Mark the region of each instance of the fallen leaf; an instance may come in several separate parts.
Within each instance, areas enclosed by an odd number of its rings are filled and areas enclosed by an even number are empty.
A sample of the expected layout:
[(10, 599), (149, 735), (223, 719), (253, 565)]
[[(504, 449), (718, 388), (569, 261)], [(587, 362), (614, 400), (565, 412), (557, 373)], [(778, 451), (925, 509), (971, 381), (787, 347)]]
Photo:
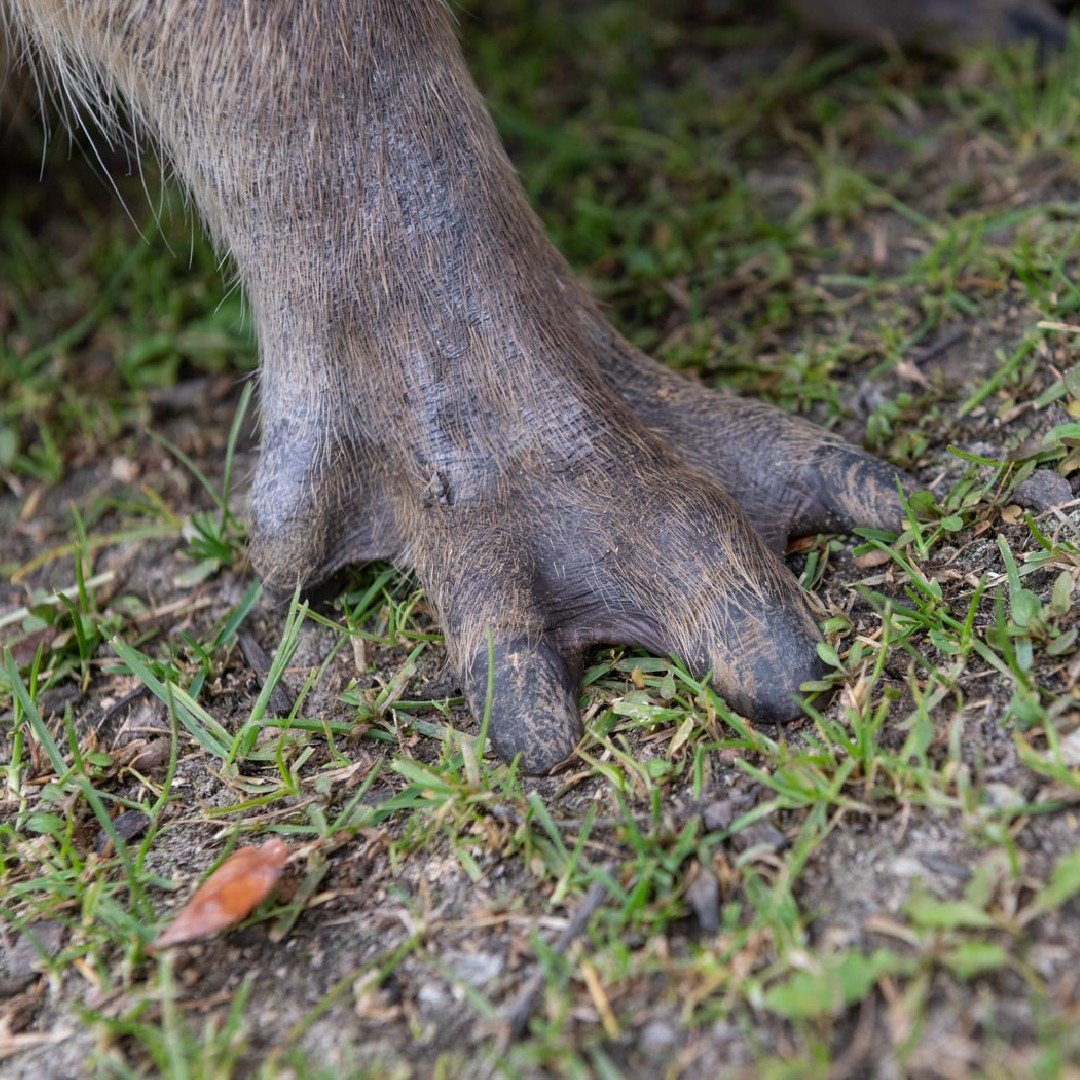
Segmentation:
[(160, 737), (151, 740), (135, 739), (117, 750), (112, 751), (113, 762), (118, 766), (128, 766), (143, 772), (147, 772), (163, 768), (168, 763), (171, 749), (170, 738)]
[(875, 549), (856, 556), (854, 560), (856, 567), (863, 569), (871, 568), (883, 565), (891, 561), (891, 556), (889, 552), (881, 549)]
[(51, 626), (47, 626), (32, 632), (11, 646), (12, 655), (19, 664), (28, 664), (32, 662), (40, 646), (49, 647), (58, 635), (55, 628)]
[(897, 364), (894, 370), (900, 377), (908, 381), (925, 388), (929, 386), (929, 381), (925, 375), (918, 368), (914, 363), (908, 360), (904, 360)]
[(289, 855), (289, 847), (281, 840), (273, 837), (260, 847), (245, 846), (233, 853), (200, 887), (191, 899), (180, 911), (170, 926), (152, 944), (159, 949), (186, 942), (218, 932), (240, 921), (259, 905), (271, 892)]

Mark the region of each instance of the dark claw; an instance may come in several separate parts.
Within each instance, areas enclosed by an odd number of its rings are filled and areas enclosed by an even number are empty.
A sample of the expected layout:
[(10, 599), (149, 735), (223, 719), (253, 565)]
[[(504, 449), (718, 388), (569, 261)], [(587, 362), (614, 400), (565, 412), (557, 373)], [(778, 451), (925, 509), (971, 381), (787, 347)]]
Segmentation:
[(900, 470), (847, 444), (825, 444), (813, 453), (802, 475), (806, 488), (806, 502), (792, 516), (787, 535), (792, 538), (823, 532), (849, 532), (855, 528), (874, 528), (900, 532), (905, 518), (897, 486), (909, 491), (913, 483)]
[(773, 596), (764, 607), (729, 620), (730, 637), (709, 629), (690, 661), (691, 668), (699, 678), (711, 667), (713, 685), (733, 710), (755, 722), (780, 724), (796, 720), (803, 715), (799, 702), (800, 686), (806, 682), (821, 679), (828, 669), (816, 652), (821, 635), (796, 582), (791, 578), (787, 595)]
[[(531, 774), (543, 774), (571, 756), (583, 732), (577, 705), (578, 676), (549, 644), (520, 641), (495, 646), (489, 734), (493, 748), (500, 758), (508, 762), (520, 755), (521, 771)], [(471, 662), (466, 678), (466, 694), (472, 714), (479, 720), (484, 718), (489, 689), (489, 653), (485, 647)]]

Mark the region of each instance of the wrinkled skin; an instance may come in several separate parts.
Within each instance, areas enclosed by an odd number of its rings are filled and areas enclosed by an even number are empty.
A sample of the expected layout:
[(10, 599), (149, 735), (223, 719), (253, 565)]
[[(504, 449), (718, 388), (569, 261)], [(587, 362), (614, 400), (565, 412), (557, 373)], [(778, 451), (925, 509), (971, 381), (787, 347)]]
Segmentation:
[(416, 573), (442, 618), (449, 653), (475, 714), (483, 711), (489, 683), (489, 632), (495, 648), (490, 738), (498, 754), (538, 773), (570, 756), (581, 732), (576, 698), (583, 650), (600, 641), (678, 653), (695, 673), (708, 674), (734, 708), (757, 720), (783, 721), (798, 715), (798, 685), (819, 675), (818, 632), (801, 591), (779, 557), (789, 537), (856, 526), (898, 527), (900, 518), (895, 471), (819, 429), (760, 403), (715, 395), (649, 360), (614, 332), (543, 235), (464, 65), (450, 14), (438, 0), (101, 0), (6, 0), (8, 14), (46, 75), (79, 104), (117, 95), (171, 159), (221, 246), (231, 252), (252, 304), (261, 349), (262, 453), (253, 489), (251, 559), (266, 583), (287, 588), (314, 582), (348, 563), (384, 558)]

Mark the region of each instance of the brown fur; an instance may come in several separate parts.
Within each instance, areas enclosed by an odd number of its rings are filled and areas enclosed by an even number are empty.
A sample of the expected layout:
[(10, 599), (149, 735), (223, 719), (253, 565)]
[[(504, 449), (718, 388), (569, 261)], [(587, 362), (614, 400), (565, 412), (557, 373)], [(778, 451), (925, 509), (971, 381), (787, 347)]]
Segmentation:
[(610, 327), (542, 233), (461, 58), (452, 18), (438, 0), (0, 0), (32, 60), (72, 106), (106, 116), (110, 97), (123, 97), (142, 132), (162, 147), (218, 241), (232, 255), (253, 308), (261, 349), (263, 452), (253, 492), (252, 558), (262, 577), (278, 586), (312, 581), (347, 563), (383, 557), (417, 573), (443, 620), (450, 655), (476, 713), (482, 713), (488, 684), (488, 632), (496, 653), (491, 737), (499, 753), (542, 771), (569, 755), (580, 732), (575, 693), (583, 649), (602, 640), (677, 653), (742, 711), (761, 719), (788, 720), (799, 683), (819, 674), (816, 628), (797, 583), (777, 556), (790, 534), (899, 523), (894, 471), (824, 432), (765, 405), (712, 395), (639, 354)]

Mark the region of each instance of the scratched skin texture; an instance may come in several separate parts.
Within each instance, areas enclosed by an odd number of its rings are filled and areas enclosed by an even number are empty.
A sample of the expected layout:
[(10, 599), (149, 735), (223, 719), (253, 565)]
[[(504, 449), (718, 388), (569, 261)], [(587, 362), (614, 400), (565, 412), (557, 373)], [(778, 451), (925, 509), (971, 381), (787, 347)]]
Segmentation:
[(545, 771), (570, 754), (581, 732), (576, 700), (582, 652), (596, 642), (618, 642), (678, 655), (748, 717), (776, 722), (794, 717), (797, 686), (820, 673), (817, 629), (799, 587), (778, 556), (791, 535), (899, 524), (895, 471), (804, 421), (756, 402), (714, 395), (648, 359), (613, 330), (542, 233), (461, 57), (452, 15), (438, 0), (82, 0), (0, 0), (11, 27), (42, 80), (73, 108), (94, 111), (109, 134), (111, 100), (123, 99), (141, 135), (156, 142), (185, 183), (220, 247), (231, 254), (252, 306), (261, 352), (262, 452), (254, 486), (251, 556), (258, 573), (272, 586), (310, 584), (348, 563), (385, 558), (416, 574), (441, 615), (450, 655), (474, 712), (482, 715), (490, 682), (492, 745), (530, 771)]

